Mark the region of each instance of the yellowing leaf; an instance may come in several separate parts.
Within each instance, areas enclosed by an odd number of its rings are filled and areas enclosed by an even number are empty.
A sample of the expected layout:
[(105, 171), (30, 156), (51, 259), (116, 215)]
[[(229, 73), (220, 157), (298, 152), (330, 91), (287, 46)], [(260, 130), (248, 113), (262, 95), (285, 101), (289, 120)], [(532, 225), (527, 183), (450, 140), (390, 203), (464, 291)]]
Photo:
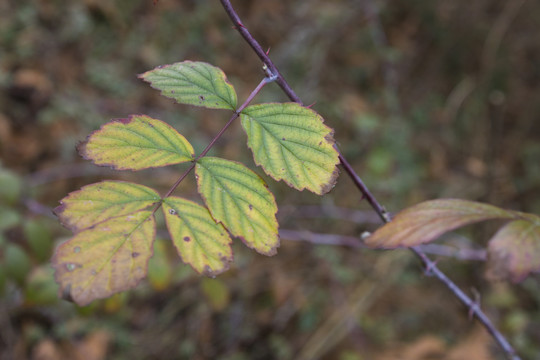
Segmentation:
[(161, 200), (159, 194), (152, 189), (145, 186), (133, 183), (118, 181), (104, 181), (102, 182), (84, 186), (81, 190), (70, 193), (68, 196), (61, 200), (61, 205), (56, 208), (55, 212), (64, 226), (76, 232), (94, 225), (110, 218), (125, 215), (148, 208)]
[(176, 197), (169, 197), (164, 199), (163, 209), (168, 229), (174, 244), (184, 263), (191, 265), (198, 272), (207, 275), (216, 275), (228, 269), (229, 265), (233, 258), (231, 246), (231, 240), (226, 230), (211, 217), (207, 209), (191, 201)]
[(530, 273), (540, 271), (540, 221), (535, 223), (527, 220), (516, 220), (507, 224), (498, 231), (490, 241), (488, 246), (489, 266), (488, 275), (494, 279), (509, 278), (516, 283), (522, 280)]
[(276, 180), (283, 180), (290, 186), (300, 190), (306, 189), (320, 195), (330, 191), (334, 186), (338, 173), (337, 166), (339, 162), (338, 153), (334, 148), (332, 129), (324, 125), (322, 117), (312, 110), (295, 103), (275, 103), (255, 105), (247, 107), (241, 114), (242, 125), (248, 136), (248, 145), (252, 150), (256, 164), (262, 166), (265, 172)]
[(132, 214), (110, 219), (78, 233), (72, 238), (58, 247), (52, 261), (53, 266), (56, 270), (55, 277), (60, 287), (59, 292), (62, 297), (73, 299), (77, 304), (84, 306), (96, 299), (108, 297), (115, 293), (135, 287), (141, 279), (146, 277), (148, 261), (152, 254), (152, 246), (155, 236), (155, 222), (151, 211), (140, 211)]
[(403, 210), (389, 223), (383, 226), (365, 240), (367, 246), (382, 248), (411, 247), (434, 240), (444, 233), (469, 224), (491, 219), (509, 219), (518, 216), (514, 212), (501, 209), (491, 205), (471, 201), (456, 199), (441, 199), (424, 202)]
[(107, 166), (120, 170), (139, 170), (154, 167), (159, 167), (191, 161), (193, 159), (194, 151), (190, 143), (172, 127), (164, 122), (144, 115), (133, 115), (126, 119), (118, 119), (104, 125), (98, 130), (92, 133), (85, 142), (79, 148), (81, 155), (85, 158), (93, 161), (96, 165)]
[(153, 88), (161, 91), (162, 95), (175, 100), (179, 103), (217, 109), (225, 109), (236, 110), (237, 98), (234, 88), (227, 80), (225, 75), (221, 69), (203, 62), (185, 61), (165, 66), (160, 66), (152, 70), (139, 75), (139, 77), (150, 83)]
[(267, 188), (263, 180), (256, 174), (240, 163), (213, 157), (204, 157), (197, 162), (196, 169), (196, 174), (199, 192), (204, 199), (214, 219), (221, 222), (233, 235), (241, 238), (246, 245), (264, 255), (274, 255), (279, 244), (278, 231), (278, 224), (275, 216), (277, 209), (274, 197)]

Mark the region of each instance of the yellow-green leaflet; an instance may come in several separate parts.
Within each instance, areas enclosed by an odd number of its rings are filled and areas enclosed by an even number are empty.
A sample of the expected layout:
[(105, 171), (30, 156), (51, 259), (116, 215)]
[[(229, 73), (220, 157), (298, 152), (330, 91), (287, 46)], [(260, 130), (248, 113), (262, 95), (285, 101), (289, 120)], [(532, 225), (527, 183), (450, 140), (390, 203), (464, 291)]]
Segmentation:
[(85, 186), (79, 190), (71, 193), (61, 200), (61, 205), (56, 208), (55, 212), (63, 225), (75, 232), (82, 230), (105, 220), (115, 217), (129, 214), (149, 207), (160, 201), (160, 195), (154, 190), (145, 186), (133, 183), (120, 181), (104, 181), (102, 182)]
[(336, 181), (338, 173), (337, 166), (339, 162), (338, 153), (334, 148), (334, 140), (332, 134), (332, 129), (324, 125), (322, 117), (312, 110), (295, 103), (270, 103), (250, 106), (243, 110), (241, 114), (242, 125), (248, 136), (248, 145), (252, 150), (256, 164), (261, 166), (267, 174), (277, 180), (283, 180), (290, 186), (300, 190), (306, 189), (320, 195), (325, 193), (332, 189)]
[(175, 100), (179, 103), (217, 109), (224, 109), (235, 110), (237, 103), (237, 96), (233, 86), (227, 80), (225, 75), (222, 70), (207, 63), (201, 62), (185, 61), (169, 65), (161, 66), (139, 75), (139, 77), (150, 83), (153, 88), (161, 91), (162, 95)]
[(118, 119), (104, 125), (98, 130), (92, 133), (88, 138), (79, 148), (81, 155), (85, 158), (93, 161), (96, 165), (107, 166), (120, 170), (140, 170), (155, 167), (159, 167), (191, 161), (193, 159), (194, 151), (190, 143), (172, 127), (164, 122), (144, 115), (133, 115), (126, 119)]
[(177, 197), (166, 197), (163, 203), (163, 209), (168, 229), (174, 244), (184, 263), (191, 265), (198, 272), (207, 275), (216, 275), (228, 269), (229, 265), (233, 258), (231, 246), (231, 240), (226, 230), (211, 217), (207, 209), (193, 202)]
[(196, 169), (198, 191), (204, 199), (214, 219), (221, 222), (233, 235), (241, 238), (246, 245), (264, 255), (274, 255), (279, 244), (278, 231), (278, 224), (275, 216), (277, 209), (274, 197), (260, 177), (241, 163), (235, 162), (213, 157), (204, 157), (197, 162)]
[(73, 299), (77, 304), (83, 306), (96, 299), (108, 297), (115, 293), (135, 287), (146, 275), (148, 261), (152, 254), (152, 246), (155, 236), (155, 222), (151, 211), (139, 211), (132, 214), (113, 218), (98, 224), (92, 228), (79, 232), (72, 238), (58, 247), (52, 261), (53, 266), (56, 270), (55, 278), (59, 285), (60, 296)]

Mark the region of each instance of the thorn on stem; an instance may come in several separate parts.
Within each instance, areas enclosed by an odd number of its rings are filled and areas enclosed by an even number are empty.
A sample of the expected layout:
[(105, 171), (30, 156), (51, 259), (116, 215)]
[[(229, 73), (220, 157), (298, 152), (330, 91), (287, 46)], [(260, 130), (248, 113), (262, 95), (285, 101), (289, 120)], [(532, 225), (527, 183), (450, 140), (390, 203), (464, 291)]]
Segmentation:
[(266, 55), (270, 55), (269, 54), (271, 47), (269, 47), (265, 53)]
[(383, 209), (382, 215), (386, 223), (387, 223), (391, 222), (392, 218), (389, 212), (383, 207), (382, 211)]
[(427, 276), (433, 276), (433, 270), (436, 266), (438, 262), (438, 260), (433, 260), (435, 261), (429, 262), (427, 263), (424, 271), (424, 275)]
[(468, 317), (470, 321), (474, 318), (474, 316), (480, 309), (480, 301), (481, 297), (479, 291), (474, 288), (472, 288), (474, 299), (473, 303), (470, 305), (468, 313)]
[(306, 108), (311, 109), (311, 107), (315, 105), (316, 103), (316, 101), (311, 104), (307, 106), (305, 106)]
[(238, 24), (234, 26), (233, 25), (233, 29), (237, 29), (238, 31), (238, 28), (245, 28), (243, 29), (247, 28), (240, 22), (238, 22)]

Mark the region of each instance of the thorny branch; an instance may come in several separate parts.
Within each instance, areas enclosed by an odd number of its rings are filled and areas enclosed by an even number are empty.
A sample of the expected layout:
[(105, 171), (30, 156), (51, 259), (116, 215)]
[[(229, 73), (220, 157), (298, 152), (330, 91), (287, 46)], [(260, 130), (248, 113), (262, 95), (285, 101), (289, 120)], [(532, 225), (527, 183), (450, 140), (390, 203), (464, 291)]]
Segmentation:
[[(521, 360), (514, 349), (507, 340), (496, 328), (491, 321), (481, 309), (477, 302), (473, 300), (439, 269), (433, 261), (418, 247), (412, 247), (411, 250), (421, 261), (424, 265), (428, 274), (434, 276), (446, 286), (470, 311), (471, 315), (475, 316), (484, 326), (498, 343), (505, 353), (508, 358), (514, 360)], [(233, 23), (235, 28), (241, 35), (271, 72), (277, 77), (276, 82), (281, 88), (291, 101), (301, 104), (304, 104), (298, 96), (290, 86), (266, 53), (244, 25), (229, 0), (220, 0), (221, 4)], [(390, 222), (391, 218), (385, 208), (381, 205), (349, 163), (340, 152), (339, 158), (343, 167), (361, 193), (363, 198), (365, 198), (384, 223)]]

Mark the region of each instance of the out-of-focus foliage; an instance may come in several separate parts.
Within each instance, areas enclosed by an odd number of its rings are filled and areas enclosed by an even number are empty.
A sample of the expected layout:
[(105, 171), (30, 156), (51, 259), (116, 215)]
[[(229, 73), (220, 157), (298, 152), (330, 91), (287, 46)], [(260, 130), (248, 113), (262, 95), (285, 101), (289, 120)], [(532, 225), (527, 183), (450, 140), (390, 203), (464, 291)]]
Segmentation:
[[(419, 265), (405, 253), (392, 254), (296, 243), (283, 238), (279, 256), (267, 259), (235, 245), (235, 267), (217, 279), (221, 285), (206, 284), (177, 259), (173, 246), (166, 246), (156, 270), (150, 262), (148, 282), (132, 292), (81, 308), (49, 296), (57, 291), (45, 256), (36, 250), (35, 221), (44, 226), (57, 245), (68, 236), (49, 215), (58, 199), (90, 182), (112, 177), (110, 172), (80, 163), (74, 146), (108, 119), (141, 112), (177, 125), (199, 153), (226, 120), (212, 111), (192, 110), (164, 99), (135, 77), (154, 66), (190, 58), (216, 64), (235, 82), (240, 102), (263, 77), (259, 61), (234, 30), (218, 5), (210, 0), (110, 1), (26, 1), (0, 0), (0, 156), (12, 190), (0, 183), (0, 287), (4, 284), (0, 307), (0, 350), (5, 357), (71, 359), (91, 352), (99, 359), (199, 358), (248, 359), (265, 358), (298, 359), (307, 354), (326, 359), (387, 359), (396, 354), (418, 360), (436, 352), (442, 359), (466, 348), (466, 357), (479, 358), (492, 339), (478, 334), (461, 306), (434, 280), (419, 276)], [(271, 55), (298, 94), (333, 126), (337, 143), (389, 212), (432, 198), (459, 197), (532, 213), (540, 214), (539, 61), (538, 27), (540, 3), (533, 1), (396, 1), (316, 0), (300, 1), (234, 1), (245, 23)], [(540, 285), (537, 275), (516, 286), (485, 281), (480, 264), (442, 258), (437, 263), (465, 289), (473, 287), (482, 294), (482, 304), (525, 358), (534, 358), (539, 353)], [(349, 209), (368, 209), (345, 176), (323, 200), (306, 192), (294, 194), (283, 184), (269, 183), (283, 209), (277, 215), (282, 227), (353, 236), (376, 227)], [(247, 161), (251, 155), (244, 152), (246, 139), (238, 126), (217, 144), (217, 153)], [(26, 275), (7, 276), (5, 257), (7, 248), (19, 249), (29, 265)], [(488, 239), (496, 230), (488, 225), (463, 230), (454, 244), (472, 248), (471, 240)], [(178, 172), (164, 169), (151, 176), (147, 184), (163, 190), (176, 180)], [(285, 100), (277, 88), (269, 85), (257, 101)], [(329, 218), (337, 208), (346, 208), (352, 222)], [(118, 180), (142, 182), (138, 175), (124, 175)], [(192, 180), (184, 185), (195, 194), (196, 184)]]

